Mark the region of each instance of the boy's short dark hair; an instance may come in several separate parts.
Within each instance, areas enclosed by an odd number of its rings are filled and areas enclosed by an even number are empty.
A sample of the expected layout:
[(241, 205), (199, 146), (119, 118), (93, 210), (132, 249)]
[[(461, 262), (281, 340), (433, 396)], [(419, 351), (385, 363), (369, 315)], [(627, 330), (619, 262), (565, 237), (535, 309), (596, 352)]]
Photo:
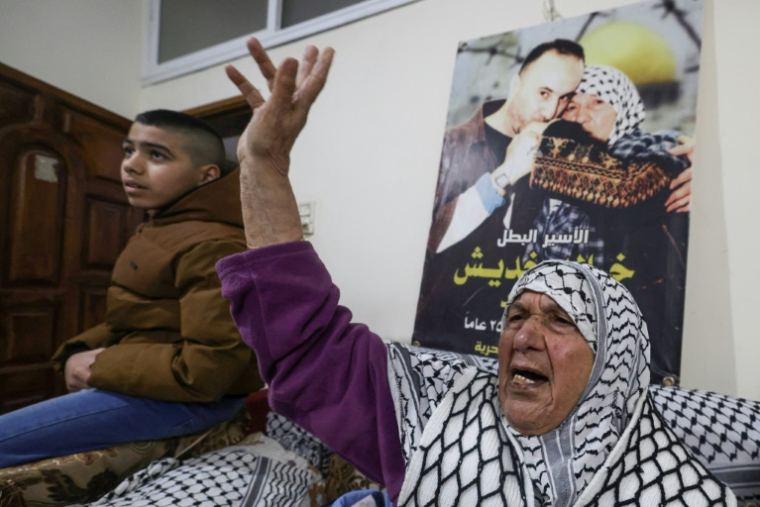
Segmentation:
[(141, 113), (136, 116), (134, 121), (140, 124), (180, 132), (191, 138), (186, 148), (196, 166), (214, 164), (218, 166), (222, 174), (226, 174), (235, 167), (227, 161), (223, 140), (216, 130), (204, 121), (187, 114), (170, 110), (158, 109)]
[(532, 49), (523, 62), (520, 69), (519, 74), (522, 74), (525, 69), (544, 54), (549, 51), (554, 51), (561, 55), (571, 55), (576, 57), (582, 61), (585, 61), (585, 54), (582, 46), (573, 41), (565, 39), (555, 39), (554, 41), (546, 42), (539, 45)]

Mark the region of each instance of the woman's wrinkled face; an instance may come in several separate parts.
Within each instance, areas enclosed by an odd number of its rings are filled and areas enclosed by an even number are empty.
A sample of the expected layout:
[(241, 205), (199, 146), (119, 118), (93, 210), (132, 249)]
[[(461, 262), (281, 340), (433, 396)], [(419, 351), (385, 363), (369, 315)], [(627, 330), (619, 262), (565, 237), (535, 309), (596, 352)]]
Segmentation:
[(499, 342), (499, 397), (502, 409), (510, 425), (523, 435), (542, 435), (557, 428), (574, 409), (585, 389), (594, 363), (594, 354), (571, 318), (550, 296), (530, 291), (525, 291), (508, 307), (505, 327)]
[(562, 115), (562, 119), (578, 123), (593, 137), (603, 142), (607, 142), (612, 134), (617, 118), (617, 114), (613, 106), (595, 95), (583, 93), (576, 93), (573, 97)]

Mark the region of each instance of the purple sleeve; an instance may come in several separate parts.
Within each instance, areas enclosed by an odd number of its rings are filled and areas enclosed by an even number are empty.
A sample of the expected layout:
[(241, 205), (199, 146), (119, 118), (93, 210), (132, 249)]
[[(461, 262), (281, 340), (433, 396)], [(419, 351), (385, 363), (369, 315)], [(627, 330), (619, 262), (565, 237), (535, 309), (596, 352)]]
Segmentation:
[(309, 242), (297, 242), (275, 245), (238, 254), (219, 260), (217, 269), (222, 282), (224, 296), (230, 299), (232, 315), (246, 343), (256, 351), (261, 375), (269, 385), (269, 402), (274, 411), (287, 417), (314, 434), (368, 477), (386, 486), (392, 499), (397, 498), (404, 476), (404, 467), (393, 403), (388, 382), (386, 345), (364, 325), (351, 323), (352, 313), (339, 304), (339, 290)]

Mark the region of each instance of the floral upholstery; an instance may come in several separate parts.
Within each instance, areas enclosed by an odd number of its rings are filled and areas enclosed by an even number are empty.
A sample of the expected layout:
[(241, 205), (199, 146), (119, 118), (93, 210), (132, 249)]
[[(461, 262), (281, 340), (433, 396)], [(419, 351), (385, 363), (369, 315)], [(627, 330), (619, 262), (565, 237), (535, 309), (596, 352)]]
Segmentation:
[(232, 419), (220, 424), (205, 432), (158, 441), (140, 442), (50, 459), (0, 470), (0, 507), (41, 507), (66, 505), (93, 501), (110, 491), (125, 478), (156, 460), (167, 457), (180, 458), (193, 457), (240, 442), (248, 432), (250, 416), (247, 410), (243, 409)]

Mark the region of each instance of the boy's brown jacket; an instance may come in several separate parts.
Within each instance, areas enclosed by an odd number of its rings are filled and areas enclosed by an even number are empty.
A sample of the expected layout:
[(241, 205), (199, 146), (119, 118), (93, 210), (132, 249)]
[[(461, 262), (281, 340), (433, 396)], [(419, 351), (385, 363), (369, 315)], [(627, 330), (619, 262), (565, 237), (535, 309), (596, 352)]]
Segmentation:
[(88, 383), (92, 387), (152, 399), (183, 402), (204, 402), (216, 400), (226, 394), (243, 395), (260, 388), (263, 384), (258, 374), (255, 354), (243, 342), (229, 312), (229, 302), (221, 296), (221, 285), (214, 267), (217, 259), (246, 250), (240, 202), (239, 173), (238, 169), (227, 176), (195, 189), (139, 227), (116, 262), (107, 296), (107, 313), (105, 322), (65, 342), (52, 358), (60, 372), (72, 351), (107, 347), (96, 357)]

